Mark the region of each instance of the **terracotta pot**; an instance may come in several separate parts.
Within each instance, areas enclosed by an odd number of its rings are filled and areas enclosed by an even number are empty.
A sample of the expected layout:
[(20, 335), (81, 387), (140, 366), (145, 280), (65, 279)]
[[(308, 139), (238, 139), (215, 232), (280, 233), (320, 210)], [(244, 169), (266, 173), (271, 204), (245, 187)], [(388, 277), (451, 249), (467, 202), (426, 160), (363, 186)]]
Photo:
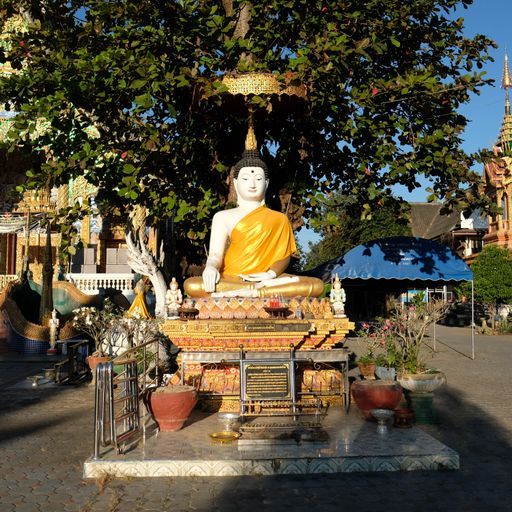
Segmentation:
[(92, 355), (87, 357), (86, 361), (90, 368), (93, 373), (94, 373), (96, 368), (98, 364), (107, 362), (111, 359), (107, 356), (92, 356)]
[(386, 380), (369, 380), (367, 381), (356, 381), (351, 385), (352, 396), (356, 404), (366, 419), (371, 419), (371, 415), (370, 411), (373, 409), (386, 409), (393, 410), (397, 408), (402, 397), (402, 388), (396, 381)]
[(375, 378), (376, 363), (374, 362), (370, 362), (372, 363), (358, 363), (357, 362), (359, 371), (363, 378), (370, 380), (376, 379)]
[(158, 424), (160, 431), (175, 431), (180, 430), (192, 411), (197, 402), (197, 392), (195, 388), (191, 386), (178, 385), (176, 386), (168, 386), (156, 388), (150, 392), (148, 402), (149, 409), (154, 419)]
[(400, 374), (397, 376), (397, 380), (404, 389), (416, 393), (431, 393), (436, 389), (446, 382), (446, 378), (444, 372), (437, 372), (433, 373), (411, 374)]

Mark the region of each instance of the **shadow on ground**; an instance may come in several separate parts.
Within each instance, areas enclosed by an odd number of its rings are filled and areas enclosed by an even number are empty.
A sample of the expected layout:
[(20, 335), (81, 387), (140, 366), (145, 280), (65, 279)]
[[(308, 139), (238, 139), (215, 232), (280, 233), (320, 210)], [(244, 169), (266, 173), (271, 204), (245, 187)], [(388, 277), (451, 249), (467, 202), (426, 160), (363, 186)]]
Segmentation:
[(225, 511), (255, 510), (332, 511), (372, 511), (386, 509), (405, 511), (461, 511), (511, 510), (512, 483), (510, 477), (510, 463), (512, 454), (511, 435), (506, 429), (495, 422), (476, 404), (457, 391), (447, 385), (436, 398), (441, 420), (441, 425), (421, 427), (431, 435), (457, 451), (460, 455), (461, 470), (455, 471), (425, 471), (339, 474), (333, 475), (296, 475), (268, 477), (241, 477), (114, 480), (107, 485), (107, 493), (114, 493), (122, 511), (133, 502), (135, 494), (140, 505), (130, 510), (171, 510), (165, 506), (172, 502), (172, 510)]

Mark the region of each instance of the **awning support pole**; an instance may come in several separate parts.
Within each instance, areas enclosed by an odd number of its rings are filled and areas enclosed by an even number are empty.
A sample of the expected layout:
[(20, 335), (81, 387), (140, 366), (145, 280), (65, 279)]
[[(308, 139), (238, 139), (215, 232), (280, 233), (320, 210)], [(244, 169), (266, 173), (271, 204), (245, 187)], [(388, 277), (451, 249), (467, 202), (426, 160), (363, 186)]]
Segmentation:
[(471, 336), (472, 356), (472, 360), (476, 359), (475, 358), (475, 329), (474, 308), (474, 280), (471, 280)]

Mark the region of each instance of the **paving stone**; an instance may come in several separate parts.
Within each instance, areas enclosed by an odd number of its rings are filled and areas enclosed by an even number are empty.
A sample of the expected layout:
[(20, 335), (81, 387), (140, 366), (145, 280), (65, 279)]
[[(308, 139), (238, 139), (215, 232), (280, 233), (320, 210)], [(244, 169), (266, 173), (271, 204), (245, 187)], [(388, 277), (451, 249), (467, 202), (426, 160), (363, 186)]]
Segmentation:
[[(473, 361), (461, 355), (469, 350), (469, 333), (468, 329), (437, 327), (437, 337), (452, 348), (438, 342), (439, 351), (431, 365), (444, 369), (449, 383), (436, 394), (435, 403), (441, 418), (441, 425), (420, 427), (460, 453), (462, 470), (453, 472), (430, 472), (293, 476), (287, 477), (171, 478), (113, 481), (100, 493), (95, 483), (82, 481), (82, 463), (91, 453), (93, 392), (89, 386), (64, 388), (50, 392), (8, 389), (0, 395), (0, 475), (9, 475), (9, 479), (0, 482), (0, 511), (59, 512), (106, 512), (115, 500), (119, 501), (116, 511), (182, 511), (201, 510), (229, 512), (233, 510), (284, 511), (321, 510), (326, 512), (344, 510), (373, 511), (382, 508), (409, 511), (447, 510), (451, 512), (510, 511), (512, 446), (512, 388), (510, 384), (509, 362), (512, 358), (512, 336), (477, 338), (477, 360)], [(15, 376), (16, 368), (11, 363), (9, 373)], [(22, 363), (18, 374), (24, 379)]]

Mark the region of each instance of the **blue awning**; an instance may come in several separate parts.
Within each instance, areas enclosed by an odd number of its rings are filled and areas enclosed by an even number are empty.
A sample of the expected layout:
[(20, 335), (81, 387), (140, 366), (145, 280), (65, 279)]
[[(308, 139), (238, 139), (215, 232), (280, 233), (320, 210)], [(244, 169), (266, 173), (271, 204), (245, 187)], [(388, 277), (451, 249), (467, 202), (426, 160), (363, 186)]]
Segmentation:
[(352, 249), (345, 254), (326, 263), (307, 273), (319, 277), (326, 281), (337, 273), (342, 280), (353, 279), (368, 279), (414, 281), (451, 282), (469, 281), (473, 280), (473, 274), (468, 265), (447, 246), (427, 239), (412, 237), (390, 237), (376, 240), (362, 244)]

